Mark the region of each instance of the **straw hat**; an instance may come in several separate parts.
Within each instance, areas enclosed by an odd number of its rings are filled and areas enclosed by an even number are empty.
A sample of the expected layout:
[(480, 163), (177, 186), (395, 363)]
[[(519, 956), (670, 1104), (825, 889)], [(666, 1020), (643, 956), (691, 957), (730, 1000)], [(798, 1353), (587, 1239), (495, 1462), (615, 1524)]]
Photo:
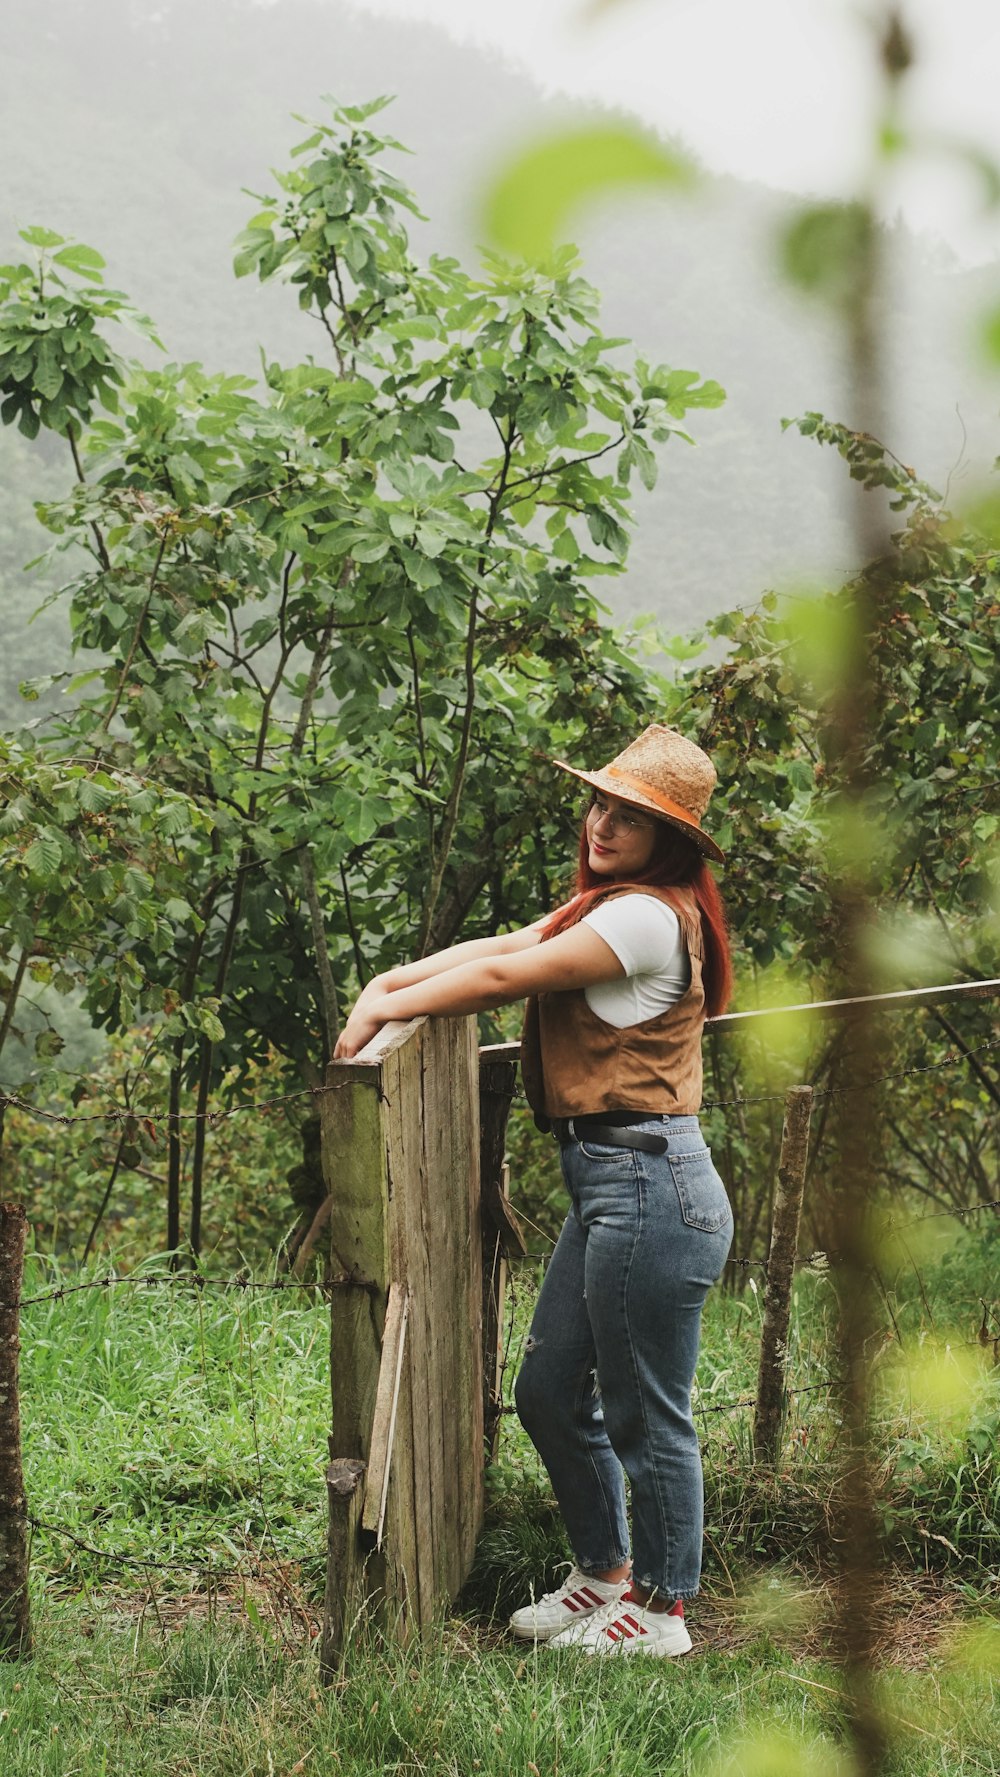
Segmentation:
[(725, 855), (715, 841), (701, 830), (701, 820), (718, 777), (707, 753), (676, 731), (653, 723), (607, 766), (595, 772), (584, 772), (557, 760), (553, 763), (570, 774), (626, 803), (651, 812), (688, 835), (703, 853), (723, 863)]

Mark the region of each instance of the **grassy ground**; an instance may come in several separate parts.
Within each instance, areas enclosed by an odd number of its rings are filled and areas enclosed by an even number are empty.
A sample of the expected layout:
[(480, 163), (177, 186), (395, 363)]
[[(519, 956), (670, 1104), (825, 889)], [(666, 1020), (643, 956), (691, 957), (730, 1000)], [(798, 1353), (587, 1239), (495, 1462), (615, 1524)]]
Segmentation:
[[(125, 1616), (96, 1623), (78, 1607), (46, 1615), (35, 1663), (0, 1676), (3, 1768), (8, 1777), (93, 1777), (115, 1772), (166, 1777), (290, 1777), (290, 1773), (444, 1773), (506, 1777), (511, 1773), (695, 1774), (758, 1777), (830, 1777), (849, 1770), (839, 1749), (841, 1713), (835, 1672), (776, 1644), (762, 1631), (742, 1652), (711, 1651), (683, 1662), (581, 1664), (571, 1653), (483, 1648), (466, 1629), (453, 1626), (416, 1654), (362, 1648), (330, 1692), (316, 1688), (314, 1660), (268, 1628), (190, 1620), (180, 1627), (137, 1626)], [(923, 1670), (885, 1672), (879, 1683), (892, 1742), (888, 1770), (896, 1777), (945, 1777), (1000, 1769), (999, 1635), (986, 1647), (981, 1631), (978, 1644), (958, 1638), (939, 1648)]]
[[(123, 1772), (279, 1777), (295, 1772), (669, 1773), (830, 1776), (841, 1771), (839, 1680), (826, 1651), (832, 1592), (823, 1565), (836, 1430), (828, 1408), (830, 1280), (804, 1273), (798, 1286), (791, 1351), (792, 1409), (779, 1475), (764, 1481), (749, 1463), (749, 1415), (759, 1336), (758, 1298), (716, 1295), (708, 1317), (697, 1404), (707, 1453), (707, 1590), (689, 1612), (699, 1657), (655, 1666), (633, 1662), (582, 1670), (578, 1658), (510, 1645), (499, 1626), (531, 1582), (548, 1582), (566, 1551), (533, 1455), (508, 1419), (479, 1560), (459, 1615), (419, 1651), (358, 1644), (332, 1692), (317, 1687), (315, 1641), (325, 1528), (322, 1470), (329, 1411), (326, 1305), (308, 1292), (243, 1292), (157, 1284), (94, 1289), (24, 1309), (22, 1382), (27, 1482), (35, 1530), (32, 1585), (38, 1648), (32, 1664), (0, 1669), (0, 1767), (6, 1777)], [(901, 1565), (892, 1586), (893, 1631), (881, 1680), (896, 1774), (1000, 1772), (1000, 1632), (996, 1436), (1000, 1397), (992, 1349), (976, 1342), (982, 1302), (996, 1286), (996, 1243), (963, 1235), (885, 1280), (888, 1335), (878, 1360), (885, 1521)], [(522, 1276), (511, 1344), (521, 1336), (533, 1285)], [(25, 1294), (51, 1288), (51, 1270), (36, 1260)]]

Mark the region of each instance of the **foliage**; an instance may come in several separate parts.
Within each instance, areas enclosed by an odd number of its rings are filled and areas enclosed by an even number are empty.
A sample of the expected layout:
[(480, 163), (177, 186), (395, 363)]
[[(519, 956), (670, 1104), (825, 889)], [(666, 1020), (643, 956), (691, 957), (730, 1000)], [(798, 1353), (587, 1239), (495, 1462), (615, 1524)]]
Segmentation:
[[(32, 1108), (7, 1110), (6, 1190), (26, 1207), (36, 1252), (65, 1263), (81, 1261), (90, 1251), (117, 1270), (131, 1270), (162, 1248), (169, 1122), (163, 1108), (169, 1097), (169, 1060), (152, 1028), (134, 1030), (108, 1043), (92, 1066), (69, 1079), (52, 1068), (37, 1087), (45, 1090), (47, 1119)], [(229, 1114), (211, 1120), (205, 1139), (206, 1176), (210, 1180), (202, 1226), (204, 1262), (210, 1270), (265, 1269), (290, 1232), (293, 1220), (294, 1172), (302, 1156), (302, 1122), (308, 1094), (287, 1097), (288, 1079), (279, 1056), (246, 1071)], [(181, 1178), (189, 1178), (194, 1152), (195, 1124), (182, 1118), (178, 1130)], [(63, 1118), (81, 1119), (68, 1128)]]
[[(803, 433), (837, 449), (871, 492), (884, 489), (907, 517), (887, 556), (864, 570), (875, 618), (864, 634), (855, 634), (854, 585), (806, 596), (765, 594), (758, 608), (711, 620), (706, 633), (729, 644), (725, 659), (681, 673), (668, 700), (669, 718), (708, 748), (720, 772), (716, 833), (727, 852), (725, 891), (741, 963), (738, 1006), (789, 1005), (837, 996), (840, 974), (834, 884), (846, 857), (863, 857), (872, 896), (867, 918), (868, 973), (879, 991), (995, 976), (1000, 886), (995, 838), (1000, 827), (1000, 695), (992, 665), (1000, 646), (1000, 559), (990, 539), (951, 518), (928, 487), (877, 440), (809, 413), (800, 423)], [(989, 1004), (884, 1021), (878, 1071), (894, 1077), (882, 1099), (888, 1143), (879, 1163), (882, 1183), (891, 1191), (913, 1187), (954, 1205), (996, 1195), (990, 1131), (1000, 1093), (993, 1057), (981, 1052), (995, 1037)], [(754, 1254), (777, 1164), (781, 1091), (798, 1080), (836, 1089), (849, 1031), (792, 1018), (770, 1022), (757, 1038), (709, 1034), (707, 1100), (724, 1108), (707, 1119), (737, 1205), (737, 1247)], [(865, 789), (859, 801), (850, 793), (829, 734), (829, 713), (844, 672), (859, 649), (869, 658), (875, 683), (872, 721), (861, 763)], [(806, 1214), (836, 1164), (827, 1137), (829, 1097), (817, 1103)], [(827, 1245), (831, 1232), (812, 1221), (814, 1245)]]
[[(577, 752), (585, 738), (612, 752), (655, 697), (654, 682), (610, 631), (586, 582), (621, 570), (627, 552), (630, 482), (653, 485), (656, 446), (681, 433), (687, 409), (720, 403), (722, 389), (667, 366), (620, 367), (619, 345), (598, 332), (596, 299), (566, 250), (543, 273), (490, 259), (477, 279), (447, 258), (413, 263), (402, 218), (416, 203), (381, 160), (394, 143), (369, 128), (381, 101), (317, 124), (239, 239), (236, 272), (289, 283), (315, 324), (323, 359), (265, 366), (265, 388), (189, 364), (147, 369), (104, 348), (99, 323), (134, 318), (122, 297), (103, 288), (99, 256), (37, 229), (25, 231), (39, 263), (6, 268), (1, 365), (11, 387), (6, 418), (67, 436), (79, 479), (70, 495), (40, 508), (50, 531), (85, 564), (71, 583), (75, 643), (101, 662), (34, 738), (14, 833), (25, 881), (16, 952), (8, 952), (8, 1010), (47, 957), (94, 944), (95, 910), (84, 894), (55, 908), (30, 900), (35, 875), (56, 881), (78, 832), (71, 823), (57, 853), (47, 761), (69, 758), (113, 845), (120, 783), (132, 784), (156, 831), (150, 858), (130, 829), (120, 835), (133, 875), (102, 889), (102, 949), (87, 985), (92, 1011), (112, 1029), (151, 1015), (171, 1058), (171, 1115), (189, 1087), (200, 1118), (214, 1093), (278, 1050), (304, 1080), (317, 1080), (357, 977), (407, 951), (447, 944), (472, 912), (488, 927), (523, 921), (553, 897), (545, 862), (568, 848), (570, 827), (553, 803), (546, 759), (554, 748)], [(179, 1238), (179, 1143), (174, 1130), (168, 1172), (168, 1241)], [(199, 1247), (203, 1153), (192, 1160), (192, 1245)]]
[[(188, 904), (183, 895), (192, 836), (206, 825), (183, 792), (157, 792), (138, 774), (45, 747), (29, 731), (22, 736), (0, 737), (0, 843), (7, 970), (3, 978), (6, 1008), (0, 1030), (0, 1047), (12, 1029), (18, 993), (25, 976), (66, 996), (79, 989), (89, 1012), (99, 1021), (130, 1024), (139, 1003), (165, 1011), (174, 1030), (210, 1028), (216, 1011), (211, 1002), (181, 1005), (171, 1012), (162, 993), (149, 992), (137, 951), (160, 957), (173, 943), (177, 918), (188, 920)], [(57, 1029), (45, 1029), (36, 1037), (36, 1055), (47, 1061), (63, 1046)]]

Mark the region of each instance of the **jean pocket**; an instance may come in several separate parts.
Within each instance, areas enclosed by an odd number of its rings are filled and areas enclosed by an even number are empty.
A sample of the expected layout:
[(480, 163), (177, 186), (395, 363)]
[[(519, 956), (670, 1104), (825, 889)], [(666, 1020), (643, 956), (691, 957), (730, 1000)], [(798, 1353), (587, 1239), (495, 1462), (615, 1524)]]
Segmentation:
[(731, 1217), (731, 1209), (724, 1185), (711, 1160), (711, 1151), (706, 1147), (690, 1155), (668, 1155), (668, 1161), (678, 1197), (682, 1217), (686, 1225), (698, 1230), (710, 1233), (718, 1232)]
[(623, 1145), (607, 1145), (580, 1140), (579, 1151), (587, 1159), (605, 1166), (616, 1162), (629, 1171), (635, 1171), (635, 1150)]

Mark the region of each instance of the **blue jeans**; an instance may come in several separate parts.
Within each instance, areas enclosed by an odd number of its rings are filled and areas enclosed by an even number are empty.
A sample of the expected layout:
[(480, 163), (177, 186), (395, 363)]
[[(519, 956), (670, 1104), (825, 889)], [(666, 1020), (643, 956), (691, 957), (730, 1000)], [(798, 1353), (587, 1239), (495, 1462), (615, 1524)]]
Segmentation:
[(699, 1590), (703, 1531), (703, 1480), (690, 1394), (699, 1345), (701, 1313), (707, 1291), (721, 1274), (733, 1236), (731, 1206), (694, 1116), (653, 1118), (638, 1127), (669, 1138), (663, 1155), (575, 1140), (561, 1148), (562, 1167), (572, 1206), (545, 1274), (515, 1392), (517, 1412), (549, 1472), (578, 1566), (587, 1574), (612, 1569), (630, 1558), (624, 1474), (631, 1484), (635, 1580), (672, 1600)]

